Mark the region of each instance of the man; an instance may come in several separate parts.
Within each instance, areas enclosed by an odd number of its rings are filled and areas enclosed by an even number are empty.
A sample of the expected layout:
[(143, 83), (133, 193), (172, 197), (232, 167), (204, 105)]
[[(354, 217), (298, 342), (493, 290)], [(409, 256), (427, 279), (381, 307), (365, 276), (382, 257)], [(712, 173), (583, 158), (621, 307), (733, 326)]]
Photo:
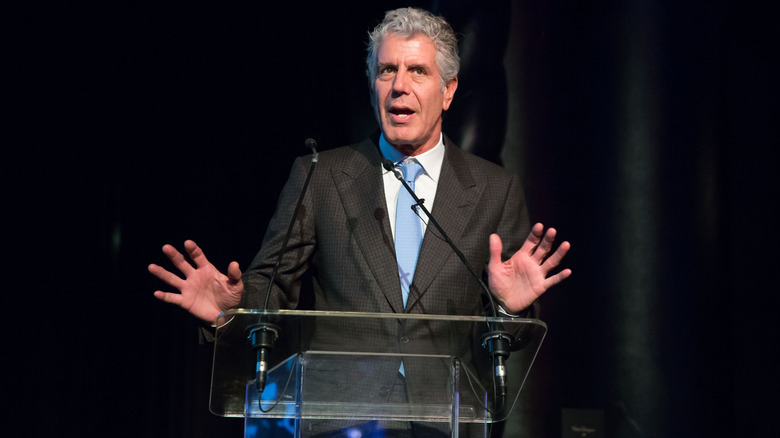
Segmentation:
[[(458, 84), (457, 42), (451, 27), (441, 18), (419, 9), (405, 8), (388, 12), (383, 22), (372, 32), (367, 63), (372, 105), (381, 131), (379, 138), (321, 153), (270, 298), (269, 308), (297, 308), (302, 301), (314, 310), (473, 315), (483, 315), (482, 292), (478, 284), (423, 214), (413, 226), (399, 220), (411, 204), (399, 204), (406, 192), (392, 172), (382, 168), (384, 157), (397, 164), (419, 167), (420, 175), (413, 181), (416, 193), (479, 274), (487, 276), (489, 287), (506, 315), (535, 316), (533, 304), (540, 295), (572, 274), (567, 268), (550, 276), (570, 247), (567, 241), (552, 251), (556, 230), (528, 224), (525, 201), (518, 179), (498, 166), (460, 150), (442, 134), (442, 113), (451, 106)], [(155, 291), (155, 297), (180, 306), (203, 320), (213, 324), (220, 313), (233, 308), (262, 308), (266, 287), (308, 170), (306, 157), (296, 160), (258, 255), (243, 276), (236, 261), (230, 264), (225, 275), (216, 269), (192, 240), (184, 243), (193, 267), (177, 249), (166, 244), (162, 251), (184, 275), (184, 279), (152, 263), (149, 271), (180, 292)], [(410, 253), (418, 261), (409, 265), (398, 241), (419, 226), (423, 239)], [(415, 343), (414, 330), (409, 326), (405, 342)], [(376, 333), (356, 334), (371, 339)]]

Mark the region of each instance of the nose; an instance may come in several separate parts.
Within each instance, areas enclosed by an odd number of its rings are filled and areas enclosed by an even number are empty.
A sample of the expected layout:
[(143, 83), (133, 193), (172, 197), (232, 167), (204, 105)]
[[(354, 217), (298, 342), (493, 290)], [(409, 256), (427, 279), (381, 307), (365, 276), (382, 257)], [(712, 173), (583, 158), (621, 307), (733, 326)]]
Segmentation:
[(395, 76), (393, 80), (393, 92), (396, 94), (409, 94), (408, 86), (408, 82), (406, 77), (405, 72), (399, 71)]

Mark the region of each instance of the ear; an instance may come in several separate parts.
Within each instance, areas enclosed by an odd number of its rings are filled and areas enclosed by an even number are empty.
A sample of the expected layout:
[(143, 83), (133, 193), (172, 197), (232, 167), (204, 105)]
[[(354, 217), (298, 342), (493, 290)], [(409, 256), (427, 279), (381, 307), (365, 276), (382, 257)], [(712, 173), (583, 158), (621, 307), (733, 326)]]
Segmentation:
[(455, 77), (445, 85), (445, 89), (443, 93), (444, 97), (443, 102), (443, 110), (446, 111), (448, 110), (454, 97), (454, 95), (458, 85), (458, 79), (459, 78)]

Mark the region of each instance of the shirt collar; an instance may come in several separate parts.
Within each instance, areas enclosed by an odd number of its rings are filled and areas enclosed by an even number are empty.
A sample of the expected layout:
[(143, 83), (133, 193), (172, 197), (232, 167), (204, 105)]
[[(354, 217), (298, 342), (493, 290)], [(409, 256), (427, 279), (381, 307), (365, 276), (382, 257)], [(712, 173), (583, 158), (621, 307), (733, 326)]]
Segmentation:
[[(438, 181), (442, 167), (445, 149), (443, 142), (443, 136), (441, 133), (439, 141), (432, 149), (421, 154), (413, 157), (423, 167), (424, 173), (428, 175), (434, 182)], [(387, 142), (382, 133), (379, 140), (379, 144), (380, 150), (383, 156), (391, 161), (396, 165), (409, 157), (400, 152)], [(383, 174), (388, 172), (383, 170)]]

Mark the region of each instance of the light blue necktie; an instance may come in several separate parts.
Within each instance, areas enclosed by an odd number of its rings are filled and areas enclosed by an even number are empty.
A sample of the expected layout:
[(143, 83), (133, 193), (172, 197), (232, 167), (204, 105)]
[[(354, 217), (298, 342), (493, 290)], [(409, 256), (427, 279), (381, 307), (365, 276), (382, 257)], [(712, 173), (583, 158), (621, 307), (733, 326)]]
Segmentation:
[[(404, 306), (406, 306), (410, 288), (413, 279), (422, 238), (420, 219), (412, 208), (416, 202), (403, 186), (399, 190), (397, 201), (395, 233), (395, 247), (402, 292)], [(404, 174), (404, 178), (411, 189), (415, 190), (415, 181), (424, 169), (416, 160), (399, 164)]]

